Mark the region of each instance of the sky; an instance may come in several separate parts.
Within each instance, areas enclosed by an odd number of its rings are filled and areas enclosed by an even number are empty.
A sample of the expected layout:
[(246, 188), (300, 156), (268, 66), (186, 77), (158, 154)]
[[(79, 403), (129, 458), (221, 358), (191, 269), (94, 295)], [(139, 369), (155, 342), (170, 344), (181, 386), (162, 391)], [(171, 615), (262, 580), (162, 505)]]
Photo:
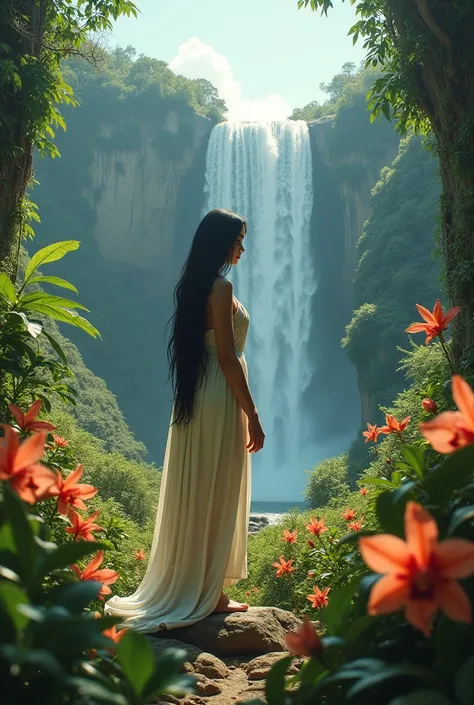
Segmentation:
[(138, 53), (166, 61), (175, 72), (191, 78), (206, 78), (216, 86), (229, 107), (229, 120), (275, 120), (287, 118), (293, 108), (302, 107), (313, 100), (324, 101), (325, 95), (319, 88), (320, 83), (329, 82), (345, 62), (351, 61), (357, 64), (365, 57), (361, 45), (354, 46), (347, 33), (356, 16), (349, 1), (334, 0), (334, 7), (325, 17), (308, 9), (297, 10), (297, 0), (176, 0), (135, 0), (140, 12), (139, 19), (122, 18), (116, 24), (108, 40), (111, 47), (133, 45)]

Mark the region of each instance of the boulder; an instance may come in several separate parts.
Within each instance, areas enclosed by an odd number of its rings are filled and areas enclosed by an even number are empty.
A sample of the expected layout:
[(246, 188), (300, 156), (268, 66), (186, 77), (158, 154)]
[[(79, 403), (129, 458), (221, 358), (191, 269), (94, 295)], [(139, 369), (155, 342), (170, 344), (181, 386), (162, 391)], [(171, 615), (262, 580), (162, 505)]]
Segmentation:
[(197, 674), (196, 679), (196, 685), (195, 687), (198, 695), (206, 697), (216, 695), (222, 693), (220, 686), (214, 681), (200, 674)]
[[(157, 632), (153, 641), (157, 642), (166, 641), (170, 643), (175, 640), (183, 641), (182, 648), (186, 648), (185, 644), (191, 644), (203, 651), (220, 656), (244, 655), (249, 654), (255, 655), (286, 651), (285, 636), (287, 632), (298, 629), (301, 623), (292, 613), (273, 607), (251, 607), (247, 612), (224, 614), (212, 614), (198, 623), (189, 627), (172, 630), (173, 640), (166, 639), (170, 632)], [(190, 661), (195, 667), (195, 661), (190, 657)]]
[[(274, 664), (289, 654), (280, 652), (274, 652), (255, 658), (243, 666), (249, 680), (252, 681), (264, 680), (267, 676)], [(288, 671), (291, 676), (299, 670), (304, 660), (300, 658), (298, 659), (294, 659)]]
[[(182, 670), (189, 673), (199, 674), (205, 677), (217, 679), (222, 679), (228, 677), (228, 670), (226, 665), (217, 657), (212, 654), (205, 652), (197, 646), (174, 639), (149, 637), (149, 639), (155, 656), (159, 656), (164, 651), (169, 648), (182, 649), (187, 652), (187, 658), (183, 666)], [(171, 632), (164, 632), (165, 635)]]

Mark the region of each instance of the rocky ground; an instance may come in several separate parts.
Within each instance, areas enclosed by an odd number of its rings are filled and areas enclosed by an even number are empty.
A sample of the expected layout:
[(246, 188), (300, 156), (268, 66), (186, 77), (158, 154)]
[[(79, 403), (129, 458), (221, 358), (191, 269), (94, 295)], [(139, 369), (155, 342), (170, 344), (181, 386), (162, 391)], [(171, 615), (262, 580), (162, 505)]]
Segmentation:
[[(168, 695), (160, 700), (176, 705), (236, 705), (250, 699), (264, 699), (264, 680), (274, 662), (286, 655), (284, 637), (287, 632), (298, 628), (300, 621), (291, 613), (272, 607), (253, 607), (245, 613), (214, 614), (191, 627), (159, 633), (149, 638), (157, 656), (168, 647), (184, 648), (189, 655), (183, 670), (196, 675), (196, 694), (180, 699)], [(293, 672), (301, 665), (301, 660), (294, 659)]]

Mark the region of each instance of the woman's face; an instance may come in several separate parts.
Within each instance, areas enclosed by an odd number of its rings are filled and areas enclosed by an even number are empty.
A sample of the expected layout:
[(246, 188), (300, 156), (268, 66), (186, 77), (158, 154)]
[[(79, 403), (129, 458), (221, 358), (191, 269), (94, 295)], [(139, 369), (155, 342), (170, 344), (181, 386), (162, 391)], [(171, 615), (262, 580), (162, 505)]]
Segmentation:
[(246, 230), (245, 225), (242, 225), (241, 231), (234, 245), (232, 252), (232, 258), (231, 263), (233, 266), (237, 265), (242, 255), (245, 251), (245, 248), (243, 244), (244, 239), (246, 234)]

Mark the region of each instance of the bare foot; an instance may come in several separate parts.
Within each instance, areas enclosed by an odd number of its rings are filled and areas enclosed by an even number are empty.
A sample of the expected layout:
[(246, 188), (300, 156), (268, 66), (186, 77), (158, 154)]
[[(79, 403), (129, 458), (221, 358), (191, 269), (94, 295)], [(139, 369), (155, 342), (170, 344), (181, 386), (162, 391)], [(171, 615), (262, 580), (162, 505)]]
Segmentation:
[(248, 605), (244, 603), (240, 603), (229, 599), (225, 593), (222, 593), (215, 608), (214, 613), (221, 613), (244, 612), (248, 610)]

